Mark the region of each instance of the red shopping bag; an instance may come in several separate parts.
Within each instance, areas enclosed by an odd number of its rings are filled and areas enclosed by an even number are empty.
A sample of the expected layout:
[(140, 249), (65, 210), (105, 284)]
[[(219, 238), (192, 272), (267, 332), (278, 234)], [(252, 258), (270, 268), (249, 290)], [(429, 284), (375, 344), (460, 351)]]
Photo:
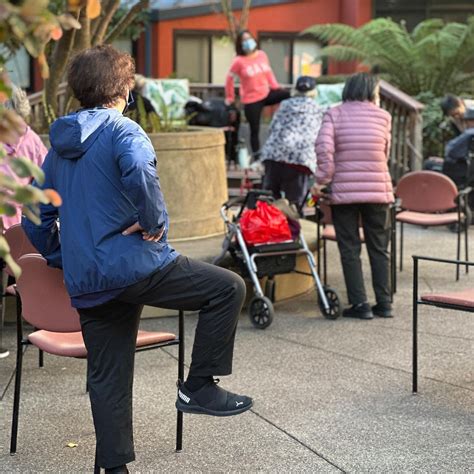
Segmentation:
[(266, 202), (261, 201), (257, 201), (256, 209), (245, 209), (240, 220), (240, 225), (244, 239), (247, 244), (277, 243), (284, 241), (292, 240), (292, 237), (286, 216), (280, 210)]

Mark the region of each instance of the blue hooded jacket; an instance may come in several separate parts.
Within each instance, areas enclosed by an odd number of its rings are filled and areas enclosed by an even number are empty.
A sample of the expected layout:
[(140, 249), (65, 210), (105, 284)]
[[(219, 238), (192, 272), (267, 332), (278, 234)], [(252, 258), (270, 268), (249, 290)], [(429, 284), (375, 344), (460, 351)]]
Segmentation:
[[(179, 254), (167, 244), (168, 216), (156, 171), (156, 159), (153, 147), (148, 137), (138, 124), (125, 117), (117, 109), (96, 108), (82, 110), (60, 118), (53, 123), (50, 130), (51, 148), (43, 165), (46, 180), (41, 188), (52, 188), (60, 194), (63, 202), (59, 209), (49, 205), (41, 205), (41, 225), (37, 226), (27, 219), (23, 218), (23, 226), (30, 240), (51, 266), (63, 268), (66, 286), (73, 303), (76, 297), (105, 293), (117, 294), (117, 290), (132, 285), (172, 262)], [(136, 222), (147, 232), (154, 235), (165, 226), (165, 232), (159, 243), (144, 241), (140, 232), (125, 236), (121, 233)], [(59, 216), (60, 232), (56, 224)]]

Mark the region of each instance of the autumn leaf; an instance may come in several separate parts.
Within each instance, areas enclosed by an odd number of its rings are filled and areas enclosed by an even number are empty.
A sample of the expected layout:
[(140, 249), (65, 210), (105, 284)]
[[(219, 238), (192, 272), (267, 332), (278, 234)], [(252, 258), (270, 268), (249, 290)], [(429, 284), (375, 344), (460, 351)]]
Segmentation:
[(90, 19), (94, 19), (98, 17), (100, 15), (101, 11), (101, 7), (100, 0), (87, 0), (87, 8), (86, 6), (87, 17)]
[(82, 0), (68, 0), (68, 9), (71, 11), (77, 11), (81, 8)]
[(63, 33), (61, 27), (57, 26), (58, 27), (53, 28), (51, 32), (51, 39), (54, 39), (52, 40), (57, 41), (62, 37)]
[(53, 206), (58, 207), (62, 206), (62, 199), (61, 197), (55, 190), (51, 189), (45, 189), (43, 192), (49, 200)]
[(79, 21), (72, 15), (68, 13), (67, 14), (63, 14), (58, 16), (57, 19), (64, 30), (69, 30), (73, 28), (76, 29), (81, 29), (81, 25)]

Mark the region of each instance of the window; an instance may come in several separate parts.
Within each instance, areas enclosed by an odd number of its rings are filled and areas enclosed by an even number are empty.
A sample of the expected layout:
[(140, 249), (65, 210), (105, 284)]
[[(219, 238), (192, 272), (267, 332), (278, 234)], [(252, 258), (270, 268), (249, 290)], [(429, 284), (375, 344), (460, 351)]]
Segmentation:
[(268, 57), (276, 78), (279, 83), (284, 84), (292, 83), (292, 76), (290, 68), (291, 46), (291, 40), (286, 38), (265, 38), (260, 40), (260, 48), (265, 51)]
[(192, 82), (201, 82), (205, 83), (209, 82), (209, 53), (208, 38), (195, 35), (186, 35), (177, 38), (175, 52), (176, 76), (179, 78), (185, 78)]
[(231, 40), (224, 33), (208, 31), (196, 32), (187, 32), (178, 32), (175, 36), (175, 47), (174, 51), (175, 75), (179, 78), (186, 78), (193, 82), (224, 84), (227, 73), (234, 56), (234, 46)]
[(270, 33), (260, 33), (259, 38), (260, 48), (267, 53), (272, 68), (279, 83), (284, 84), (293, 84), (300, 75), (309, 75), (318, 77), (326, 73), (325, 63), (319, 57), (319, 52), (321, 48), (321, 44), (316, 40), (309, 38), (302, 38), (292, 34)]

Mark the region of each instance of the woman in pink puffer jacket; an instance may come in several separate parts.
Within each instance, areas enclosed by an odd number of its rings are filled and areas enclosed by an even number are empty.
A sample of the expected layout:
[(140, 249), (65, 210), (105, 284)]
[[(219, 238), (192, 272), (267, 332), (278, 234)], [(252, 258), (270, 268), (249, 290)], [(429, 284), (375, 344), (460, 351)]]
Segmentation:
[[(392, 317), (391, 298), (389, 282), (389, 257), (388, 248), (390, 228), (389, 206), (394, 200), (392, 185), (387, 163), (389, 154), (391, 131), (391, 115), (377, 105), (379, 90), (377, 78), (365, 73), (352, 75), (347, 81), (343, 91), (343, 104), (329, 110), (325, 116), (316, 143), (317, 165), (316, 182), (313, 192), (319, 195), (325, 187), (330, 203), (349, 301), (352, 306), (344, 310), (343, 316), (372, 320), (374, 314), (381, 317)], [(377, 304), (371, 308), (368, 302), (365, 289), (360, 258), (361, 246), (358, 226), (362, 222), (372, 273), (372, 281)]]

